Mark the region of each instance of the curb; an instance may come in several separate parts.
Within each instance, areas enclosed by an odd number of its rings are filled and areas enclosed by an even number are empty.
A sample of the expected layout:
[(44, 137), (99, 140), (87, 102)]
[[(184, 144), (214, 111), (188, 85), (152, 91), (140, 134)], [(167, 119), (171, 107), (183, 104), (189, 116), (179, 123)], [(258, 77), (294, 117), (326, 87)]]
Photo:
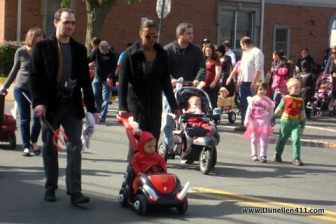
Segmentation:
[[(336, 141), (327, 141), (315, 140), (301, 139), (301, 146), (315, 147), (322, 148), (336, 149)], [(276, 144), (278, 139), (276, 138), (271, 138), (269, 142), (271, 144)], [(292, 145), (292, 141), (289, 139), (288, 141), (287, 139), (286, 145)]]

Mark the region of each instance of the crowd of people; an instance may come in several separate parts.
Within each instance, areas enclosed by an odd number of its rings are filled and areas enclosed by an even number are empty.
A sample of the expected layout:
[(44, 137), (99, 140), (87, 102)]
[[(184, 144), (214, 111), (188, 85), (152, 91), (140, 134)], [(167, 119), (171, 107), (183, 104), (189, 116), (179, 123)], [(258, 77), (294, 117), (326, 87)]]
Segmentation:
[[(328, 48), (321, 67), (314, 61), (307, 48), (303, 48), (296, 63), (286, 58), (284, 52), (280, 49), (273, 52), (273, 60), (265, 76), (264, 53), (254, 45), (250, 37), (241, 37), (240, 42), (242, 57), (238, 60), (231, 48), (231, 44), (227, 40), (217, 46), (208, 39), (204, 39), (201, 48), (194, 44), (193, 26), (188, 23), (180, 23), (176, 29), (176, 40), (162, 47), (157, 41), (159, 31), (154, 21), (149, 19), (143, 21), (140, 26), (138, 42), (128, 44), (118, 61), (113, 49), (107, 41), (95, 37), (92, 41), (92, 49), (88, 55), (86, 47), (72, 38), (76, 23), (76, 17), (71, 9), (64, 8), (56, 11), (54, 17), (55, 33), (44, 40), (44, 32), (39, 28), (33, 28), (28, 31), (26, 37), (26, 45), (18, 49), (15, 55), (13, 68), (1, 92), (5, 92), (16, 78), (14, 93), (20, 114), (20, 127), (24, 156), (30, 156), (31, 149), (38, 156), (41, 150), (36, 144), (42, 128), (42, 153), (46, 179), (44, 200), (51, 202), (56, 201), (55, 193), (58, 187), (58, 158), (57, 147), (54, 143), (54, 130), (62, 126), (67, 136), (66, 148), (67, 154), (66, 181), (66, 192), (71, 196), (70, 201), (72, 205), (76, 205), (89, 202), (89, 198), (81, 193), (81, 146), (82, 120), (86, 113), (91, 113), (96, 122), (105, 123), (111, 92), (111, 86), (115, 86), (118, 78), (119, 116), (132, 116), (142, 130), (148, 132), (146, 139), (142, 144), (148, 158), (156, 147), (162, 128), (169, 153), (173, 151), (173, 139), (174, 119), (179, 119), (181, 112), (173, 92), (180, 78), (197, 88), (203, 89), (209, 96), (212, 108), (218, 108), (218, 102), (226, 97), (234, 97), (237, 108), (241, 117), (241, 124), (234, 130), (241, 131), (251, 140), (251, 153), (253, 162), (258, 160), (258, 145), (261, 145), (260, 156), (261, 162), (267, 162), (268, 140), (277, 117), (281, 117), (280, 136), (276, 148), (274, 160), (280, 162), (285, 143), (290, 135), (293, 142), (293, 166), (303, 166), (300, 155), (300, 136), (305, 126), (305, 119), (311, 116), (310, 106), (319, 95), (314, 94), (317, 89), (331, 99), (336, 98), (336, 47)], [(31, 106), (34, 112), (32, 130), (30, 135), (30, 128)], [(90, 79), (89, 68), (94, 72)]]

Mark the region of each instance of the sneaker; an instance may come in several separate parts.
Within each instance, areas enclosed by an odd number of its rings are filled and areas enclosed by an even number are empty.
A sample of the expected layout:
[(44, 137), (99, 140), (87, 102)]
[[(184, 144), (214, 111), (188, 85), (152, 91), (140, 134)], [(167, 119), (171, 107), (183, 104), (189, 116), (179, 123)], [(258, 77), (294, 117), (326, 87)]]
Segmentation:
[(277, 162), (282, 162), (282, 160), (281, 156), (275, 155), (274, 157), (274, 161)]
[(75, 193), (77, 194), (73, 194), (71, 197), (71, 205), (75, 206), (78, 205), (82, 204), (87, 203), (90, 201), (90, 198), (86, 196), (85, 196), (81, 193)]
[(48, 190), (47, 190), (45, 194), (44, 199), (45, 201), (52, 202), (56, 201), (55, 192), (56, 191)]
[(263, 163), (267, 163), (267, 157), (266, 156), (262, 156), (261, 159), (262, 164)]
[(234, 132), (235, 131), (245, 132), (246, 130), (247, 129), (243, 126), (241, 125), (238, 127), (234, 128)]
[(293, 160), (293, 165), (296, 166), (303, 166), (303, 162), (299, 160), (295, 160), (294, 162)]
[(30, 149), (29, 148), (25, 148), (23, 152), (23, 156), (28, 156), (26, 157), (30, 156)]
[(252, 157), (252, 161), (258, 161), (258, 157), (255, 155), (253, 156)]

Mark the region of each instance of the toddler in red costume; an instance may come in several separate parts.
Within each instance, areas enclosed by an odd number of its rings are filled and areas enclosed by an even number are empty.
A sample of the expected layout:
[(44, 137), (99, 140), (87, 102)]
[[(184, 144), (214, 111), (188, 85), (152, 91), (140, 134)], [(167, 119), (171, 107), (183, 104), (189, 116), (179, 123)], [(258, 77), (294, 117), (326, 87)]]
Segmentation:
[(157, 164), (161, 166), (164, 170), (165, 173), (167, 170), (166, 164), (163, 158), (160, 154), (156, 152), (156, 140), (154, 136), (149, 132), (145, 131), (143, 131), (140, 137), (138, 144), (138, 152), (134, 154), (131, 165), (134, 172), (136, 176), (133, 182), (133, 188), (136, 192), (139, 176), (143, 173), (145, 173), (146, 169), (151, 166)]

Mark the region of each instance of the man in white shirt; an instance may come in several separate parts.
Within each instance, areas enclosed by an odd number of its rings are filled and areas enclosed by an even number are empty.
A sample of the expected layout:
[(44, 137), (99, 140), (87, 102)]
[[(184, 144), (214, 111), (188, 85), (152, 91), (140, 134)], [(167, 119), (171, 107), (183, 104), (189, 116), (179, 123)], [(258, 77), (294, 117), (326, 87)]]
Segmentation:
[(251, 39), (248, 37), (243, 37), (240, 41), (241, 48), (243, 51), (243, 55), (241, 60), (239, 80), (238, 79), (239, 92), (241, 108), (241, 125), (234, 130), (237, 131), (245, 131), (244, 122), (246, 111), (248, 105), (247, 98), (248, 96), (252, 96), (255, 85), (258, 80), (264, 80), (264, 56), (261, 50), (254, 46)]

